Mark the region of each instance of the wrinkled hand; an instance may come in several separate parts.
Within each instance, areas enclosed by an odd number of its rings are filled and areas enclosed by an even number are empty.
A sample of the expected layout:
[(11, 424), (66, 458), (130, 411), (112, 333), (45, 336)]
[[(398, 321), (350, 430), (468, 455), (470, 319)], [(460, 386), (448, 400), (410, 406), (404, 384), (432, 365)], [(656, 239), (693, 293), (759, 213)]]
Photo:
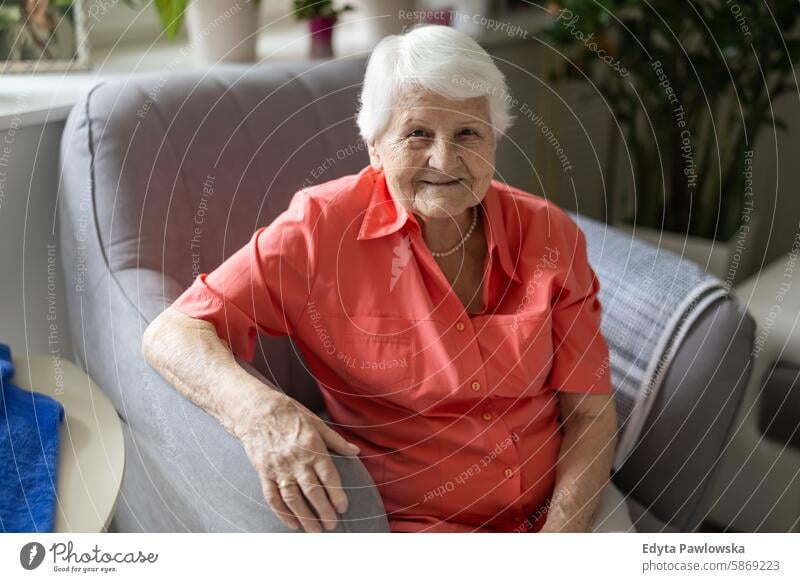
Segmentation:
[[(296, 530), (301, 524), (306, 532), (321, 532), (320, 521), (328, 530), (336, 528), (337, 513), (342, 514), (347, 510), (348, 500), (342, 488), (340, 477), (328, 449), (342, 455), (353, 455), (359, 453), (359, 448), (346, 440), (324, 422), (321, 418), (297, 401), (283, 394), (274, 392), (248, 404), (237, 427), (236, 433), (261, 481), (264, 496), (275, 514), (286, 526)], [(279, 489), (278, 483), (284, 479), (295, 479), (297, 483)]]

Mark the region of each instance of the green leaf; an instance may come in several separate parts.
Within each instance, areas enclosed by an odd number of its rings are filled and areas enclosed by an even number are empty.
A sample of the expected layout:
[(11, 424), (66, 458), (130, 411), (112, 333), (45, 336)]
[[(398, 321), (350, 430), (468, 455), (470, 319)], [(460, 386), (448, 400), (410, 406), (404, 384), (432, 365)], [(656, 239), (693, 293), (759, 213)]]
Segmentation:
[(0, 30), (19, 21), (20, 17), (20, 10), (19, 6), (0, 6)]
[(355, 10), (352, 5), (346, 4), (340, 9), (335, 8), (332, 0), (294, 0), (294, 15), (297, 20), (310, 19), (317, 16), (324, 16), (338, 19), (339, 15), (345, 12), (349, 12)]
[(177, 36), (180, 30), (183, 20), (185, 11), (190, 0), (154, 0), (165, 35), (168, 40), (174, 40)]

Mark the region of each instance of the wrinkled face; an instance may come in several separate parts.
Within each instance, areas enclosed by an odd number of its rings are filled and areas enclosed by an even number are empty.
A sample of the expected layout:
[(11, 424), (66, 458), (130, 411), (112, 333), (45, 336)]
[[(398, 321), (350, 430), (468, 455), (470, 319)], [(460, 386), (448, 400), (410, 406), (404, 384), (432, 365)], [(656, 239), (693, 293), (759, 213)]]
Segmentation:
[(490, 124), (488, 101), (485, 96), (455, 101), (424, 89), (414, 89), (407, 91), (397, 99), (391, 119), (386, 129), (369, 147), (371, 165), (377, 169), (383, 169), (389, 190), (395, 200), (410, 211), (425, 218), (445, 218), (459, 215), (483, 200), (494, 174), (496, 140)]

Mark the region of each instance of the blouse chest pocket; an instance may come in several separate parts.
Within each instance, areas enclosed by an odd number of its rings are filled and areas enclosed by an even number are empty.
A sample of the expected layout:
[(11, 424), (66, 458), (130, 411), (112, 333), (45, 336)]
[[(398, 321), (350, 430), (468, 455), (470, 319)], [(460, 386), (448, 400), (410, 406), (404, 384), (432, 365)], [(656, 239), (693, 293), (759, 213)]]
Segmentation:
[(481, 348), (484, 354), (487, 380), (491, 383), (490, 394), (500, 397), (513, 398), (536, 396), (543, 392), (553, 361), (552, 321), (549, 313), (540, 313), (505, 315), (490, 315), (481, 323), (475, 322)]
[(403, 319), (366, 316), (352, 316), (343, 321), (340, 337), (342, 345), (339, 356), (339, 365), (343, 378), (349, 385), (352, 392), (365, 397), (381, 397), (398, 404), (403, 404), (407, 399), (408, 390), (412, 383), (414, 367), (413, 340), (412, 342), (413, 323)]

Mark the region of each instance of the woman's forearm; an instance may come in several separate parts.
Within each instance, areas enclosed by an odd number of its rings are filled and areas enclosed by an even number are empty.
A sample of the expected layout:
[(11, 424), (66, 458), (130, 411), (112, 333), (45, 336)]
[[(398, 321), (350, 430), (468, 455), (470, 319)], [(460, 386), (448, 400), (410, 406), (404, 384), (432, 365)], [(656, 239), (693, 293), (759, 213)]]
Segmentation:
[[(556, 481), (545, 523), (541, 532), (586, 532), (590, 531), (598, 507), (602, 489), (607, 485), (616, 445), (616, 433), (617, 425), (613, 399), (602, 405), (603, 397), (589, 396), (593, 403), (562, 407), (564, 432), (556, 470)], [(571, 395), (565, 397), (574, 400), (582, 395)], [(564, 407), (570, 412), (563, 412)]]
[(248, 411), (257, 405), (262, 410), (287, 398), (274, 387), (256, 378), (239, 365), (229, 348), (218, 336), (212, 323), (190, 317), (174, 308), (168, 308), (153, 321), (144, 332), (142, 343), (142, 353), (147, 362), (168, 382), (184, 396), (218, 420), (231, 435), (239, 437), (238, 429)]

